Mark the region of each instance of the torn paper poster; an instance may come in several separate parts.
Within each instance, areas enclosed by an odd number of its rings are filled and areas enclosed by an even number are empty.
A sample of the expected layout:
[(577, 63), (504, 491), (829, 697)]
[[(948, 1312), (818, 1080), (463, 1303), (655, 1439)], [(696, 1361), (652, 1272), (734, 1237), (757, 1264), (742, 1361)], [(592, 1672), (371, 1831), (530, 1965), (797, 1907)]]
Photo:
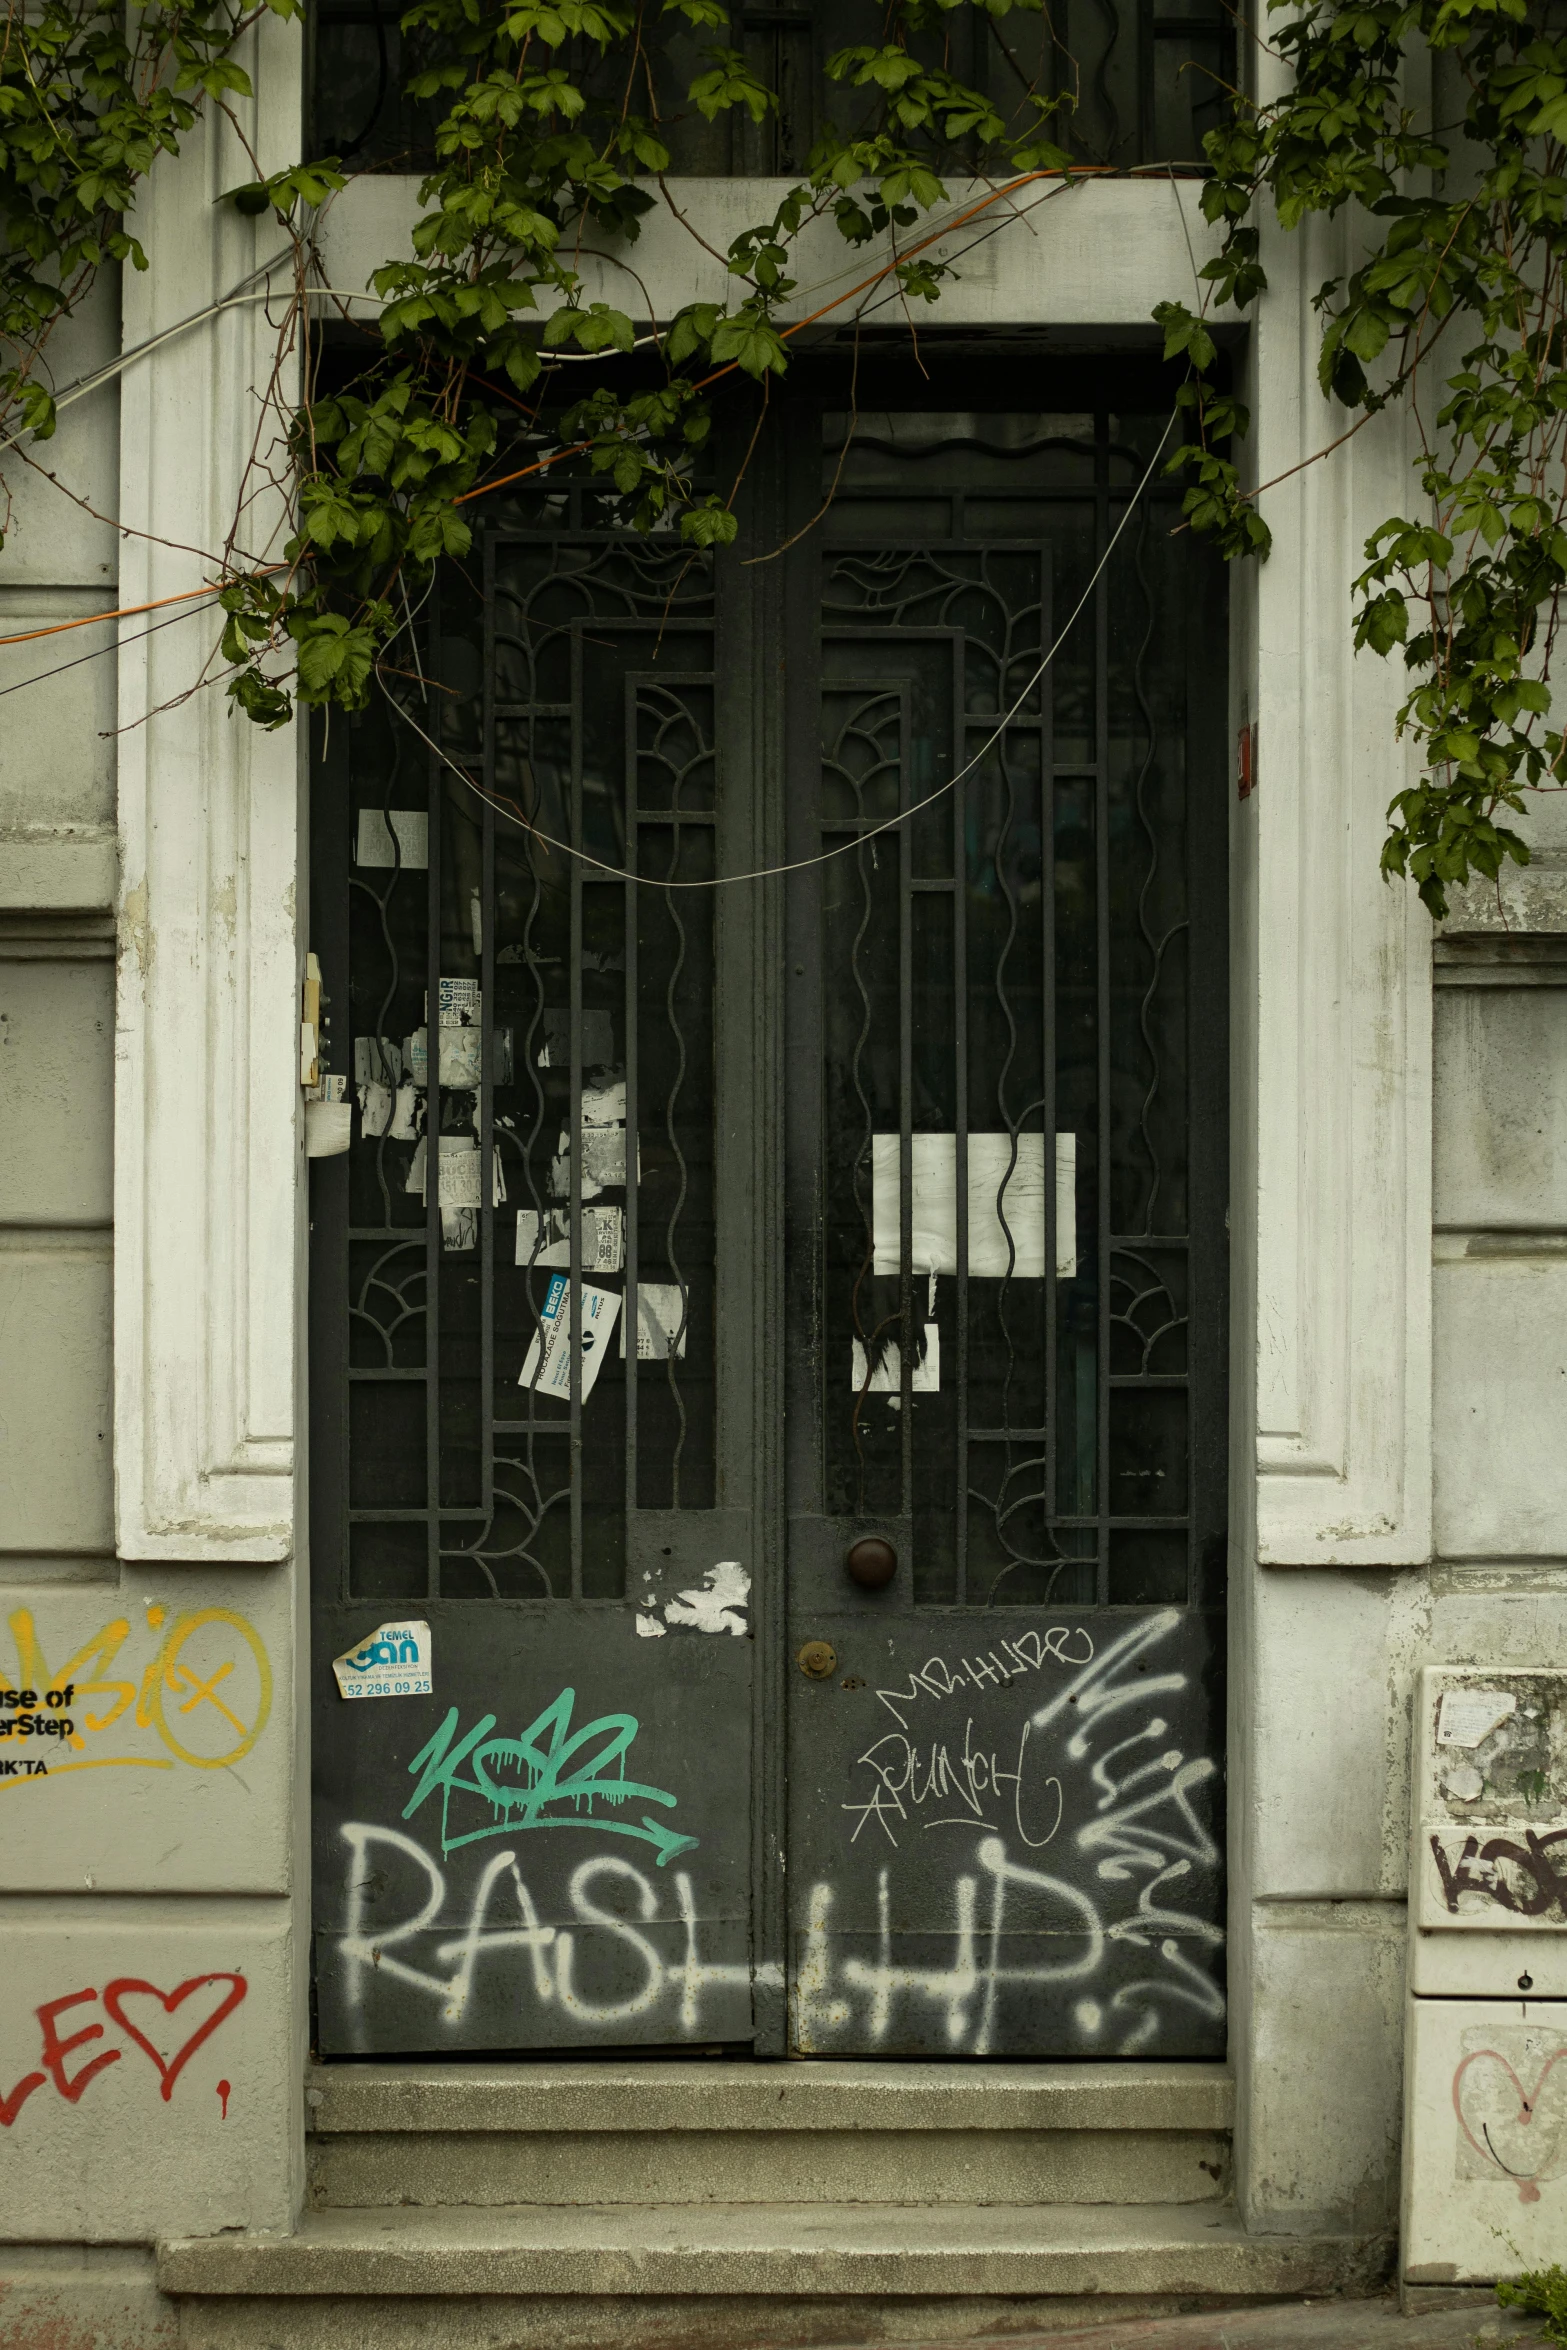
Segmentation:
[(699, 1632), (743, 1637), (749, 1629), (745, 1612), (750, 1588), (750, 1577), (738, 1562), (720, 1562), (706, 1572), (701, 1589), (685, 1590), (664, 1605), (663, 1616), (669, 1626), (687, 1626)]
[[(444, 1207), (478, 1207), (480, 1203), (479, 1145), (472, 1137), (460, 1135), (440, 1135), (440, 1165), (439, 1204)], [(410, 1166), (404, 1189), (422, 1200), (427, 1200), (427, 1137), (420, 1136)], [(492, 1145), (494, 1205), (505, 1201), (506, 1193), (500, 1151)]]
[(407, 871), (428, 869), (428, 813), (424, 810), (392, 810), (362, 809), (359, 813), (355, 863), (362, 868), (391, 868), (398, 864)]
[[(439, 1083), (444, 1090), (477, 1090), (482, 1079), (483, 997), (476, 979), (442, 977), (438, 983)], [(405, 1040), (403, 1054), (409, 1077), (420, 1087), (428, 1086), (428, 998), (426, 994), (426, 1021)], [(496, 1028), (491, 1034), (491, 1080), (499, 1086), (512, 1082), (512, 1034), (509, 1027)]]
[[(535, 1332), (519, 1377), (519, 1384), (537, 1393), (570, 1400), (572, 1385), (571, 1330), (571, 1286), (565, 1274), (556, 1273), (551, 1279), (541, 1315), (541, 1328)], [(620, 1294), (579, 1283), (580, 1319), (578, 1336), (581, 1398), (585, 1403), (595, 1384), (623, 1303)]]
[[(595, 1199), (605, 1188), (624, 1188), (627, 1174), (627, 1141), (624, 1127), (594, 1126), (582, 1130), (581, 1199)], [(562, 1128), (550, 1174), (550, 1191), (555, 1198), (569, 1198), (571, 1189), (571, 1157), (568, 1131)], [(638, 1171), (640, 1179), (640, 1148), (638, 1149)]]
[[(479, 1026), (445, 1022), (439, 1030), (439, 1084), (446, 1091), (478, 1091), (482, 1077), (482, 1031)], [(512, 1077), (512, 1037), (510, 1028), (500, 1027), (492, 1031), (492, 1084), (509, 1085)], [(428, 1084), (428, 1057), (427, 1028), (421, 1027), (411, 1034), (404, 1046), (412, 1083), (423, 1089)]]
[(639, 1610), (635, 1620), (635, 1628), (638, 1636), (649, 1638), (666, 1637), (666, 1627), (648, 1605)]
[[(1006, 1134), (982, 1133), (967, 1136), (967, 1265), (971, 1278), (1041, 1279), (1045, 1268), (1044, 1137), (1038, 1133), (1017, 1135)], [(951, 1275), (957, 1271), (957, 1137), (952, 1133), (911, 1136), (911, 1271)], [(892, 1133), (872, 1137), (873, 1272), (893, 1275), (900, 1270), (901, 1137)], [(1076, 1136), (1056, 1136), (1055, 1171), (1058, 1223), (1056, 1269), (1058, 1277), (1072, 1278), (1076, 1271)]]
[(1055, 1273), (1057, 1279), (1075, 1279), (1078, 1271), (1077, 1248), (1077, 1136), (1075, 1131), (1058, 1131), (1055, 1136)]
[(584, 1087), (581, 1097), (581, 1116), (584, 1127), (608, 1127), (624, 1125), (626, 1116), (626, 1083), (623, 1077), (599, 1087)]
[[(518, 1210), (515, 1263), (523, 1265), (570, 1267), (568, 1210), (545, 1210), (542, 1221), (536, 1210)], [(588, 1207), (582, 1211), (579, 1259), (581, 1270), (595, 1274), (620, 1272), (624, 1261), (624, 1215), (619, 1207)]]
[(365, 1034), (354, 1038), (354, 1077), (356, 1084), (376, 1083), (394, 1089), (403, 1077), (403, 1059), (400, 1045), (393, 1038)]
[[(536, 1037), (536, 1063), (541, 1068), (569, 1068), (571, 1063), (571, 1016), (568, 1010), (545, 1009), (541, 1016), (542, 1037)], [(603, 1009), (585, 1009), (580, 1016), (581, 1066), (586, 1069), (608, 1066), (615, 1058), (611, 1012)]]
[(394, 1099), (390, 1124), (387, 1130), (389, 1138), (398, 1141), (413, 1141), (421, 1135), (425, 1119), (426, 1097), (410, 1080), (398, 1086)]
[[(895, 1341), (887, 1344), (867, 1383), (865, 1347), (856, 1338), (852, 1343), (852, 1385), (854, 1393), (885, 1394), (898, 1398), (902, 1392), (901, 1349)], [(924, 1325), (925, 1353), (912, 1369), (911, 1391), (915, 1394), (940, 1392), (940, 1333), (935, 1321)]]
[(1516, 1712), (1518, 1700), (1514, 1693), (1468, 1687), (1446, 1689), (1440, 1697), (1436, 1742), (1440, 1745), (1475, 1749)]
[(364, 1642), (334, 1660), (332, 1669), (342, 1696), (347, 1699), (433, 1694), (431, 1626), (422, 1620), (381, 1624)]
[(375, 1138), (386, 1134), (392, 1118), (395, 1097), (391, 1087), (374, 1081), (360, 1083), (357, 1089), (362, 1137)]
[[(482, 994), (478, 980), (470, 977), (451, 978), (442, 976), (438, 982), (438, 1022), (443, 1026), (454, 1024), (475, 1025), (479, 1022), (482, 1003)], [(426, 1017), (428, 1017), (428, 997), (426, 993)]]
[[(482, 1030), (479, 1025), (442, 1024), (439, 1033), (439, 1083), (442, 1089), (452, 1091), (471, 1091), (479, 1089), (482, 1073)], [(410, 1076), (416, 1085), (423, 1088), (428, 1086), (428, 1051), (427, 1028), (421, 1026), (408, 1037), (404, 1048)]]
[[(467, 1253), (478, 1247), (480, 1198), (479, 1143), (464, 1134), (440, 1136), (440, 1168), (439, 1207), (444, 1252)], [(419, 1137), (404, 1189), (427, 1203), (427, 1138)], [(504, 1202), (506, 1195), (499, 1147), (493, 1148), (493, 1182), (495, 1203)]]
[[(689, 1310), (687, 1294), (676, 1284), (639, 1283), (637, 1293), (637, 1329), (636, 1352), (639, 1360), (667, 1360), (671, 1352), (671, 1342), (677, 1340), (674, 1349), (677, 1359), (685, 1357)], [(622, 1360), (627, 1357), (627, 1322), (622, 1318), (620, 1348)]]
[(305, 1145), (307, 1157), (316, 1158), (342, 1154), (351, 1147), (353, 1107), (350, 1102), (307, 1099), (305, 1103)]

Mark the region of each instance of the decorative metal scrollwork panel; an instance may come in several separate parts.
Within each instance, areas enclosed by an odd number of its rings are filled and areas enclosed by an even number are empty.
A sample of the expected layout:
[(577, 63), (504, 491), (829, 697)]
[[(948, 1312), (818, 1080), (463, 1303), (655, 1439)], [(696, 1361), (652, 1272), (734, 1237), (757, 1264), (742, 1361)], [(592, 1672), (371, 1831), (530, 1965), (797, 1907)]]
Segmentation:
[(713, 905), (714, 837), (718, 793), (712, 583), (706, 558), (596, 528), (592, 491), (539, 496), (523, 524), (480, 537), (471, 568), (444, 577), (413, 667), (394, 686), (419, 731), (382, 706), (352, 723), (344, 810), (349, 898), (347, 1059), (355, 1113), (348, 1179), (345, 1598), (611, 1598), (625, 1592), (629, 1517), (713, 1507), (716, 1475)]
[(846, 453), (827, 451), (841, 493), (823, 525), (819, 817), (823, 934), (821, 1463), (829, 1516), (896, 1521), (912, 1536), (912, 1594), (924, 1604), (1186, 1604), (1193, 1595), (1192, 1364), (1189, 1352), (1191, 1033), (1187, 716), (1195, 679), (1186, 548), (1174, 549), (1149, 495), (1094, 578), (1145, 463), (1145, 429), (1100, 417), (862, 416)]

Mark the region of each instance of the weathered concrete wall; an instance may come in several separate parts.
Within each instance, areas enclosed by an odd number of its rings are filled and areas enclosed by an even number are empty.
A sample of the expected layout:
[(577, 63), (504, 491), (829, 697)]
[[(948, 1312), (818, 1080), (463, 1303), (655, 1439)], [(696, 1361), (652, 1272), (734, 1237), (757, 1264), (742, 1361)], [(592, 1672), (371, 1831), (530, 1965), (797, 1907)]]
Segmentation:
[[(112, 630), (91, 626), (0, 652), (0, 716), (0, 1098), (0, 1124), (7, 1137), (0, 1188), (0, 1574), (100, 1574), (113, 1553), (111, 1389), (114, 803)], [(112, 386), (74, 405), (39, 455), (63, 487), (11, 457), (4, 469), (13, 499), (9, 544), (0, 559), (0, 635), (17, 635), (112, 606), (118, 401)], [(103, 362), (118, 338), (118, 288), (111, 274), (49, 346), (56, 378), (63, 383)], [(90, 655), (58, 680), (40, 673)], [(80, 497), (109, 520), (84, 513)]]
[(1535, 934), (1567, 934), (1567, 804), (1543, 800), (1530, 828), (1540, 854), (1524, 888), (1508, 888), (1512, 935), (1497, 920), (1495, 896), (1475, 892), (1445, 933), (1463, 941), (1461, 965), (1438, 960), (1434, 993), (1433, 1212), (1434, 1557), (1430, 1567), (1378, 1574), (1264, 1570), (1255, 1578), (1254, 1643), (1243, 1704), (1253, 1797), (1245, 1824), (1255, 1922), (1255, 2062), (1266, 2069), (1267, 2093), (1253, 2104), (1247, 2193), (1254, 2223), (1303, 2230), (1326, 2223), (1393, 2226), (1398, 2195), (1410, 1719), (1414, 1677), (1426, 1662), (1534, 1666), (1567, 1652), (1567, 985), (1567, 963), (1502, 961), (1526, 953), (1525, 914)]
[[(116, 1558), (113, 1326), (118, 836), (116, 793), (118, 625), (91, 619), (118, 603), (120, 390), (114, 383), (69, 406), (33, 470), (14, 453), (3, 464), (13, 495), (9, 545), (0, 556), (0, 637), (88, 622), (0, 650), (0, 1398), (0, 2238), (0, 2345), (45, 2341), (135, 2350), (173, 2343), (173, 2313), (155, 2292), (149, 2256), (123, 2250), (176, 2228), (287, 2227), (297, 2206), (302, 2161), (300, 1976), (290, 1919), (299, 1830), (292, 1727), (295, 1590), (292, 1570), (124, 1564)], [(121, 288), (111, 272), (49, 348), (55, 382), (63, 388), (119, 348)], [(192, 1224), (187, 1279), (202, 1284), (203, 1234)], [(187, 629), (194, 678), (208, 643), (195, 622)], [(293, 1279), (287, 1248), (275, 1278)]]

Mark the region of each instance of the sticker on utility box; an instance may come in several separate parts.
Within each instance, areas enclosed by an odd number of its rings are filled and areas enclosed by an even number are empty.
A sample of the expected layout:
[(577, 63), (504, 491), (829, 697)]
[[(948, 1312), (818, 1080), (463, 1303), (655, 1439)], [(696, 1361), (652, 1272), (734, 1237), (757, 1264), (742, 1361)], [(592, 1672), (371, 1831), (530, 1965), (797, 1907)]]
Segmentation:
[(432, 1643), (429, 1623), (419, 1620), (382, 1624), (361, 1644), (334, 1660), (332, 1668), (342, 1696), (347, 1699), (432, 1694)]

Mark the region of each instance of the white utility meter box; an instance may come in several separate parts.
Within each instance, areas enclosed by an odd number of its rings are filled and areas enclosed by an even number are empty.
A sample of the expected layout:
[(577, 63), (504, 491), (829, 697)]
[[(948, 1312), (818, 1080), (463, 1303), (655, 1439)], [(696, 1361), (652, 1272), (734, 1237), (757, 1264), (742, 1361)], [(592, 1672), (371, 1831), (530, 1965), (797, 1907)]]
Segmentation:
[(1425, 1667), (1417, 1687), (1411, 1796), (1410, 1944), (1403, 2186), (1402, 2274), (1410, 2287), (1484, 2284), (1567, 2255), (1567, 1671)]

